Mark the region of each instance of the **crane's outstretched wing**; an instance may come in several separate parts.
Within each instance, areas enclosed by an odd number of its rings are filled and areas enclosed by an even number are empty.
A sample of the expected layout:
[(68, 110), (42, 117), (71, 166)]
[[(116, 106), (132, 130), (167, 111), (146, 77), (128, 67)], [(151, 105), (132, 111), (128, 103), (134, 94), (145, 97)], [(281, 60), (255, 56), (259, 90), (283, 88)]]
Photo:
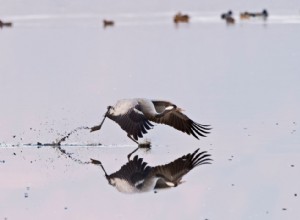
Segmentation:
[[(205, 125), (199, 124), (190, 119), (189, 117), (182, 113), (182, 111), (180, 108), (176, 108), (176, 109), (167, 113), (161, 117), (155, 118), (156, 117), (151, 118), (152, 121), (158, 123), (165, 124), (170, 126), (189, 135), (193, 135), (195, 138), (199, 139), (199, 136), (206, 137), (205, 134), (208, 134), (210, 129), (209, 125)], [(165, 104), (167, 104), (167, 102), (160, 102), (156, 101), (158, 102), (152, 102), (157, 105), (155, 105), (156, 109), (162, 111), (166, 108)]]
[(153, 125), (145, 116), (140, 110), (140, 107), (141, 106), (137, 105), (127, 110), (127, 112), (119, 114), (117, 113), (107, 114), (107, 117), (111, 119), (120, 125), (120, 127), (136, 140), (143, 137), (143, 134), (147, 134), (147, 130), (152, 129)]
[(125, 181), (132, 186), (137, 187), (135, 188), (139, 189), (142, 187), (145, 180), (148, 175), (152, 169), (153, 168), (149, 166), (148, 167), (146, 162), (143, 162), (143, 158), (138, 158), (137, 154), (135, 157), (124, 165), (122, 166), (120, 170), (108, 176), (108, 178), (112, 178), (115, 179), (117, 178)]
[(157, 188), (156, 189), (169, 187), (174, 186), (176, 186), (181, 183), (181, 180), (184, 175), (197, 166), (205, 164), (211, 164), (212, 159), (208, 157), (212, 156), (205, 151), (203, 151), (198, 153), (199, 149), (196, 150), (196, 151), (191, 154), (188, 154), (181, 157), (168, 164), (154, 167), (152, 173), (156, 176), (161, 178), (157, 181), (155, 188)]

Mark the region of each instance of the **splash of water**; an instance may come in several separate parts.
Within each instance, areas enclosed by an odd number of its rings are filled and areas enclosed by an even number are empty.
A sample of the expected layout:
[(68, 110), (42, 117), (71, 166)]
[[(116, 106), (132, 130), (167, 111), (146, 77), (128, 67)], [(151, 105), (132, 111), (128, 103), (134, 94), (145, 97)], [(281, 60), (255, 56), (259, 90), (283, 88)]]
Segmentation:
[(73, 130), (66, 135), (55, 142), (53, 143), (56, 145), (60, 146), (62, 142), (66, 141), (71, 135), (79, 131), (80, 130), (84, 130), (91, 129), (90, 127), (82, 126), (80, 127), (78, 127)]
[(51, 143), (44, 143), (37, 142), (37, 146), (39, 147), (46, 146), (50, 146), (52, 147), (59, 152), (65, 157), (70, 159), (77, 163), (82, 164), (91, 164), (91, 161), (82, 161), (81, 159), (73, 157), (72, 154), (73, 153), (67, 152), (67, 150), (62, 148), (61, 144), (67, 140), (70, 136), (81, 130), (90, 130), (91, 128), (86, 126), (82, 126), (74, 129), (61, 138), (57, 139), (57, 140)]
[(79, 131), (80, 130), (89, 130), (92, 128), (85, 126), (81, 126), (76, 128), (63, 137), (59, 139), (55, 142), (53, 143), (53, 147), (58, 150), (61, 154), (77, 163), (82, 164), (89, 164), (92, 162), (90, 161), (83, 161), (78, 158), (76, 158), (71, 155), (73, 154), (66, 151), (66, 150), (61, 147), (61, 143), (66, 141), (71, 135)]

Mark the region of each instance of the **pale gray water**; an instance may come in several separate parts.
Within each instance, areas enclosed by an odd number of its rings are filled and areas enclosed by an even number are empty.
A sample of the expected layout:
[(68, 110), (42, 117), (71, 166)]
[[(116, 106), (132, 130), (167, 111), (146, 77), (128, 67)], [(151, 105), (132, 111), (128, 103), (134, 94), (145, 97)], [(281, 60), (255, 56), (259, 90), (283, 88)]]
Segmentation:
[[(298, 209), (300, 189), (299, 169), (300, 154), (299, 117), (300, 107), (300, 64), (300, 34), (299, 3), (295, 1), (258, 2), (244, 3), (238, 1), (211, 3), (168, 1), (163, 4), (155, 3), (133, 4), (137, 2), (111, 4), (107, 1), (90, 1), (88, 5), (76, 0), (69, 4), (65, 1), (24, 3), (1, 0), (0, 19), (12, 21), (15, 27), (0, 30), (0, 141), (1, 145), (0, 168), (0, 219), (102, 219), (154, 218), (197, 219), (299, 219), (300, 213)], [(185, 177), (186, 183), (175, 189), (155, 194), (127, 196), (120, 194), (107, 184), (100, 169), (92, 166), (83, 166), (58, 154), (51, 148), (42, 149), (18, 147), (8, 148), (4, 146), (41, 142), (51, 142), (79, 126), (92, 126), (99, 123), (108, 105), (114, 104), (118, 98), (143, 97), (168, 99), (185, 109), (186, 114), (199, 123), (210, 124), (214, 128), (209, 136), (198, 141), (169, 127), (158, 125), (147, 136), (154, 146), (150, 153), (138, 152), (152, 165), (166, 163), (199, 147), (210, 152), (214, 160), (213, 165), (197, 168)], [(100, 132), (91, 133), (83, 131), (70, 138), (67, 143), (88, 144), (99, 142), (112, 148), (72, 148), (73, 155), (87, 161), (91, 157), (101, 160), (110, 172), (116, 171), (126, 160), (126, 156), (134, 146), (117, 124), (107, 120)], [(239, 22), (238, 12), (248, 10), (258, 11), (266, 7), (272, 16), (265, 22), (260, 20)], [(179, 10), (192, 14), (191, 24), (174, 27), (171, 17)], [(234, 10), (237, 21), (235, 26), (226, 26), (218, 15), (230, 8)], [(116, 26), (103, 30), (101, 20), (106, 17), (116, 20)], [(24, 199), (24, 193), (28, 193), (29, 197)]]

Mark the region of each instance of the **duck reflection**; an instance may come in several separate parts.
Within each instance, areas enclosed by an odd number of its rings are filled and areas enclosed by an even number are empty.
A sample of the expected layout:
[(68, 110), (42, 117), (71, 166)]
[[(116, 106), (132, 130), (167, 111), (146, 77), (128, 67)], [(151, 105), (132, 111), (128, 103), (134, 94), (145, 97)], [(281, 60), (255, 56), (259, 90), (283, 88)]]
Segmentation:
[(207, 164), (211, 164), (212, 159), (209, 157), (212, 156), (205, 151), (199, 152), (199, 149), (198, 149), (192, 153), (187, 154), (167, 164), (153, 167), (150, 166), (139, 157), (137, 155), (131, 160), (121, 167), (121, 169), (116, 172), (109, 175), (106, 172), (101, 162), (95, 159), (91, 159), (91, 163), (95, 164), (100, 166), (104, 172), (109, 184), (115, 187), (119, 192), (126, 193), (133, 193), (148, 192), (153, 190), (160, 189), (175, 187), (181, 184), (182, 177), (197, 166)]

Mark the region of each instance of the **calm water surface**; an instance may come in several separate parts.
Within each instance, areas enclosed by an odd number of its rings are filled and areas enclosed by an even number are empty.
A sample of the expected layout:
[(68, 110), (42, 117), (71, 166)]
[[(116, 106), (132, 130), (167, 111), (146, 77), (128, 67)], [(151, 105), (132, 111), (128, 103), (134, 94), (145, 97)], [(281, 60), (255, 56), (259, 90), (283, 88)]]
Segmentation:
[[(97, 219), (102, 218), (123, 219), (144, 217), (148, 219), (158, 218), (191, 219), (299, 219), (300, 213), (298, 209), (300, 190), (299, 166), (300, 154), (299, 116), (300, 108), (300, 64), (300, 32), (299, 3), (295, 1), (268, 3), (262, 6), (256, 1), (243, 6), (237, 1), (230, 2), (238, 23), (229, 27), (219, 19), (219, 14), (230, 7), (222, 3), (184, 3), (180, 1), (138, 4), (134, 1), (112, 5), (107, 1), (83, 3), (79, 1), (68, 2), (60, 1), (30, 4), (1, 0), (1, 19), (13, 21), (15, 27), (0, 30), (0, 152), (0, 177), (3, 181), (0, 185), (0, 219)], [(99, 123), (108, 105), (114, 104), (117, 99), (130, 97), (160, 98), (173, 101), (197, 122), (213, 125), (212, 133), (199, 141), (166, 126), (158, 125), (146, 137), (152, 141), (153, 147), (150, 153), (140, 152), (141, 156), (152, 165), (169, 162), (200, 147), (213, 155), (214, 165), (197, 168), (185, 177), (186, 183), (179, 187), (165, 192), (128, 196), (120, 194), (108, 185), (101, 172), (97, 167), (81, 165), (69, 160), (51, 148), (36, 149), (22, 146), (27, 143), (51, 142), (79, 126), (92, 126)], [(110, 172), (116, 171), (126, 160), (126, 156), (134, 146), (123, 131), (112, 121), (107, 120), (101, 131), (92, 134), (87, 131), (82, 131), (71, 137), (66, 144), (74, 143), (83, 145), (99, 142), (108, 147), (64, 147), (75, 156), (85, 161), (92, 157), (102, 161)], [(239, 21), (238, 13), (247, 9), (257, 11), (264, 7), (271, 9), (269, 20)], [(172, 22), (172, 15), (179, 10), (189, 12), (192, 17), (190, 24), (176, 27)], [(105, 18), (113, 18), (116, 22), (116, 27), (103, 29), (100, 21)]]

